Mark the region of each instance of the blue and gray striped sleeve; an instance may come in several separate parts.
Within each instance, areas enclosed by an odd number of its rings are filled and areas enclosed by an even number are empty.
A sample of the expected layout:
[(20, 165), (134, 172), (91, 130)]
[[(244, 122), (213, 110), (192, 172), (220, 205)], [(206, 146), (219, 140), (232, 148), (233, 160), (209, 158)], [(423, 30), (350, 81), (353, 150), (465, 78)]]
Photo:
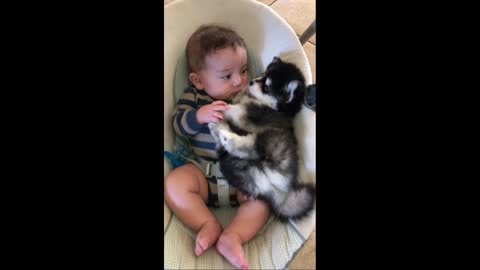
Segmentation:
[(199, 133), (203, 126), (198, 123), (196, 119), (196, 113), (199, 107), (196, 102), (196, 93), (194, 89), (188, 87), (180, 97), (174, 109), (173, 118), (173, 126), (175, 131), (177, 135), (185, 137), (190, 137), (195, 135)]

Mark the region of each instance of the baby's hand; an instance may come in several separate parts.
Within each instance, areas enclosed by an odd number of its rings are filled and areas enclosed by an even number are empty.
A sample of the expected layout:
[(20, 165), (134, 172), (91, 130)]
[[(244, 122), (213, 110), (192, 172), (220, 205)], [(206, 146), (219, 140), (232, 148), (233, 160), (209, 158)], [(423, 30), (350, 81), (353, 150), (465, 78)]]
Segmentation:
[(215, 101), (210, 104), (203, 106), (197, 111), (196, 118), (198, 123), (203, 125), (204, 124), (212, 122), (218, 122), (222, 120), (223, 120), (224, 115), (220, 112), (228, 109), (228, 105), (225, 101), (217, 100), (219, 101)]

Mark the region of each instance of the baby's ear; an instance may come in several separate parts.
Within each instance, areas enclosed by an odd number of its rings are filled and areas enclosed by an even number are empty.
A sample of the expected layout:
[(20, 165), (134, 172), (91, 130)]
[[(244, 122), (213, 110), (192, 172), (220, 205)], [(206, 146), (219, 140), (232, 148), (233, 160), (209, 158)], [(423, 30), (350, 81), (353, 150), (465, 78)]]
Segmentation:
[(195, 87), (196, 88), (200, 90), (201, 89), (203, 89), (203, 85), (201, 81), (200, 77), (197, 73), (193, 73), (193, 72), (189, 74), (189, 78), (192, 83)]

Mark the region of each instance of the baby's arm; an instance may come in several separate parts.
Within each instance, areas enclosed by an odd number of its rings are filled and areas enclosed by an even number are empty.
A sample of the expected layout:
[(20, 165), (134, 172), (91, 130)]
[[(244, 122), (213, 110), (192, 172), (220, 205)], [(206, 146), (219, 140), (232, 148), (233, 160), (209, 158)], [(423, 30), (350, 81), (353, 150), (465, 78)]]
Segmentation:
[(223, 114), (220, 112), (228, 108), (226, 102), (222, 101), (215, 101), (208, 105), (200, 106), (197, 104), (196, 95), (196, 90), (189, 88), (184, 91), (184, 92), (175, 106), (173, 116), (173, 126), (177, 135), (185, 137), (192, 137), (199, 133), (203, 126), (204, 125), (211, 122), (217, 122), (223, 119)]
[(197, 120), (200, 124), (215, 123), (219, 122), (219, 121), (223, 120), (224, 116), (223, 117), (222, 111), (223, 111), (228, 109), (228, 104), (224, 101), (218, 100), (206, 105), (202, 106), (197, 112)]
[(185, 137), (191, 137), (199, 133), (202, 127), (202, 126), (196, 119), (196, 115), (199, 108), (196, 102), (196, 96), (194, 90), (188, 87), (181, 96), (175, 106), (172, 119), (173, 126), (175, 131), (178, 136)]

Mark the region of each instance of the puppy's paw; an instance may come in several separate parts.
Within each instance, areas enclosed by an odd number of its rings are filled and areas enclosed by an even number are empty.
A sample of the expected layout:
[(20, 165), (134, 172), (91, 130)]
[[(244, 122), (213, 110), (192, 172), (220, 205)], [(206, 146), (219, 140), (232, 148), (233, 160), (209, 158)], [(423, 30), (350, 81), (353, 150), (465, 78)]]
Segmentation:
[(209, 122), (211, 123), (208, 123), (208, 126), (210, 130), (210, 133), (218, 143), (219, 139), (220, 140), (218, 133), (218, 131), (217, 124), (213, 122)]
[(227, 130), (223, 129), (219, 129), (218, 132), (218, 136), (220, 144), (228, 151), (231, 151), (233, 147), (233, 142), (232, 137), (233, 137), (231, 133)]
[(225, 119), (233, 119), (241, 117), (243, 117), (244, 111), (244, 107), (238, 104), (233, 104), (235, 105), (230, 105), (228, 109), (224, 111), (223, 112)]
[(217, 124), (215, 122), (211, 122), (207, 124), (209, 125), (208, 126), (210, 130), (216, 129), (215, 128)]

